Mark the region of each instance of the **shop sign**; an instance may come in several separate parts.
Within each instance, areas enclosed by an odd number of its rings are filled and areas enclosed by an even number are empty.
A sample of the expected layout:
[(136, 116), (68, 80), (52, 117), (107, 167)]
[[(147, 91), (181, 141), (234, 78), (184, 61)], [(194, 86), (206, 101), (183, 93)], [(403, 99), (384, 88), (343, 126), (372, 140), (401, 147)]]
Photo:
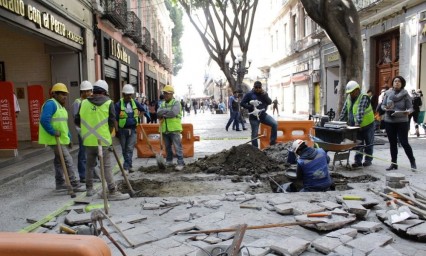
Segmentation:
[(130, 64), (130, 56), (127, 52), (126, 48), (124, 47), (119, 43), (113, 39), (111, 37), (110, 42), (111, 47), (110, 50), (110, 54), (119, 60), (128, 64)]
[(14, 14), (22, 17), (34, 23), (38, 29), (44, 29), (49, 30), (78, 44), (83, 45), (84, 41), (83, 37), (79, 35), (68, 29), (64, 22), (58, 19), (51, 13), (45, 10), (41, 10), (33, 5), (29, 4), (25, 4), (23, 0), (0, 0), (0, 8), (4, 9)]
[(331, 54), (327, 56), (327, 61), (330, 62), (336, 61), (340, 59), (340, 57), (339, 53), (336, 52), (336, 53)]
[(1, 114), (0, 123), (0, 149), (17, 149), (17, 141), (16, 120), (14, 106), (13, 87), (13, 83), (9, 82), (0, 82), (0, 116)]
[(297, 73), (305, 71), (309, 69), (309, 64), (307, 63), (301, 63), (303, 64), (299, 64), (294, 67), (294, 72), (292, 73)]
[(39, 124), (41, 115), (41, 111), (42, 105), (44, 101), (43, 92), (43, 86), (39, 85), (30, 85), (27, 87), (28, 93), (28, 105), (29, 109), (30, 123), (31, 141), (38, 141)]

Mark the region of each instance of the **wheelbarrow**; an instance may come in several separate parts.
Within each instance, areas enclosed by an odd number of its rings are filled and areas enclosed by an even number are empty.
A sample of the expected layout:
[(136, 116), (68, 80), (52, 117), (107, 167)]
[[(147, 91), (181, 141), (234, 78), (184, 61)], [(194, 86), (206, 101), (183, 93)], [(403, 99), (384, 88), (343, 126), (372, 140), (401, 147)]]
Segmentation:
[(324, 151), (329, 152), (334, 152), (333, 163), (332, 161), (331, 171), (334, 171), (336, 162), (339, 161), (340, 165), (343, 166), (342, 161), (346, 160), (346, 166), (344, 166), (348, 169), (352, 169), (351, 165), (349, 163), (350, 154), (351, 150), (358, 150), (363, 147), (365, 146), (361, 145), (360, 146), (360, 140), (355, 143), (338, 144), (320, 141), (315, 141), (315, 142), (318, 146), (320, 148), (324, 149)]

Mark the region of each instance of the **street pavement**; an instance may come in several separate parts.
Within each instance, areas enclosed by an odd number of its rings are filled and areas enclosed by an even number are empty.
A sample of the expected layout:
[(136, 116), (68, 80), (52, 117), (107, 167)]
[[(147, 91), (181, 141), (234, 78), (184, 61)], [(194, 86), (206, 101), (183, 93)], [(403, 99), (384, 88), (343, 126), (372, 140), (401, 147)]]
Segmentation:
[[(152, 231), (147, 240), (148, 233), (143, 235), (146, 240), (139, 239), (147, 244), (134, 249), (127, 248), (128, 255), (195, 255), (196, 246), (206, 246), (200, 241), (192, 243), (186, 241), (187, 236), (175, 236), (160, 234), (161, 227), (167, 227), (169, 233), (171, 229), (188, 228), (196, 222), (199, 228), (221, 227), (244, 223), (252, 224), (281, 222), (289, 220), (264, 209), (260, 211), (241, 211), (235, 202), (223, 202), (219, 195), (203, 196), (194, 195), (190, 197), (174, 198), (134, 198), (121, 202), (111, 202), (111, 215), (117, 218), (134, 214), (141, 214), (147, 217), (148, 221), (141, 222), (145, 228)], [(68, 195), (54, 192), (54, 181), (53, 172), (51, 168), (52, 154), (48, 149), (39, 149), (31, 152), (39, 157), (30, 157), (31, 161), (24, 164), (20, 161), (0, 168), (0, 201), (2, 201), (0, 225), (0, 231), (16, 231), (27, 228), (26, 218), (42, 219), (68, 204), (71, 200)], [(187, 164), (198, 159), (247, 142), (250, 138), (250, 129), (243, 131), (225, 131), (225, 127), (229, 114), (218, 115), (207, 112), (183, 116), (183, 123), (192, 123), (194, 127), (194, 134), (200, 136), (201, 140), (195, 143), (195, 156), (184, 160)], [(417, 160), (418, 172), (412, 172), (409, 168), (409, 162), (402, 148), (399, 148), (398, 162), (400, 166), (397, 172), (405, 175), (407, 180), (419, 187), (426, 189), (426, 153), (426, 138), (423, 133), (420, 139), (411, 135), (409, 140)], [(355, 170), (348, 170), (343, 167), (338, 167), (335, 171), (348, 176), (371, 175), (378, 178), (378, 181), (371, 184), (377, 189), (383, 188), (385, 184), (386, 167), (388, 167), (390, 158), (388, 144), (375, 146), (373, 166)], [(298, 227), (283, 230), (275, 229), (271, 231), (249, 231), (243, 242), (248, 244), (264, 237), (288, 237), (290, 233), (306, 240), (312, 241), (321, 235)], [(158, 204), (165, 200), (187, 202), (202, 202), (221, 201), (223, 205), (222, 208), (194, 207), (189, 208), (188, 204), (175, 207), (172, 211), (163, 215), (160, 209), (150, 210), (144, 209), (144, 204)], [(394, 255), (424, 255), (426, 251), (426, 245), (400, 238), (385, 228), (382, 232), (394, 238), (392, 245), (400, 254)], [(296, 193), (290, 198), (309, 201), (314, 200), (328, 200), (339, 192), (328, 192), (326, 193)], [(134, 168), (156, 165), (155, 158), (137, 158), (135, 149)], [(360, 185), (355, 185), (351, 193), (365, 193), (366, 184)], [(277, 194), (256, 195), (260, 203), (270, 198), (275, 198)], [(300, 116), (275, 116), (279, 120), (304, 119)], [(37, 161), (41, 161), (45, 164), (33, 170)], [(113, 233), (113, 237), (125, 244), (117, 233)], [(111, 243), (109, 244), (115, 255), (120, 255)], [(318, 254), (306, 252), (301, 255), (316, 255)], [(79, 193), (78, 197), (84, 198), (84, 193)], [(204, 227), (200, 221), (204, 215)], [(186, 221), (178, 221), (178, 217), (182, 218)], [(138, 240), (139, 235), (131, 237)], [(373, 215), (367, 219), (376, 219)], [(59, 223), (64, 218), (58, 218)], [(99, 199), (92, 200), (99, 203)], [(245, 124), (248, 129), (250, 124)]]

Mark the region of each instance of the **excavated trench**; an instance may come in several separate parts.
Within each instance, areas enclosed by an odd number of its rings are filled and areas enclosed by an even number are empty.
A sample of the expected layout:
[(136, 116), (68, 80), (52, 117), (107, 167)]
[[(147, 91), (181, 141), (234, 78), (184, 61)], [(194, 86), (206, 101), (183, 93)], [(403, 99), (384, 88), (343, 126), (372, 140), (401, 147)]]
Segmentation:
[[(138, 175), (134, 176), (130, 181), (134, 191), (136, 191), (136, 196), (143, 197), (191, 196), (196, 195), (206, 195), (223, 194), (227, 192), (238, 191), (253, 194), (278, 192), (279, 185), (294, 181), (294, 173), (286, 171), (294, 167), (287, 164), (287, 159), (288, 153), (287, 149), (290, 145), (283, 143), (279, 143), (262, 151), (249, 145), (245, 144), (205, 157), (185, 166), (183, 171), (176, 173), (172, 167), (169, 167), (164, 170), (159, 170), (157, 166), (144, 167), (139, 170)], [(344, 190), (353, 189), (347, 184), (352, 183), (364, 183), (378, 180), (374, 177), (369, 175), (364, 175), (353, 177), (346, 177), (340, 174), (332, 173), (334, 184), (333, 189), (338, 190)], [(128, 190), (125, 184), (121, 183), (119, 187), (124, 193)], [(177, 175), (164, 175), (164, 173), (175, 174)]]

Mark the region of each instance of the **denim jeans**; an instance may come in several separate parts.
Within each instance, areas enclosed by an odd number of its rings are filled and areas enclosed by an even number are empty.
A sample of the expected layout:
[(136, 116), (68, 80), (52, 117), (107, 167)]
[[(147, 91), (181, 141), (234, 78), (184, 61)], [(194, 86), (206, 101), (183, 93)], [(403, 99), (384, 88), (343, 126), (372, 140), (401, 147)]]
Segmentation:
[[(373, 123), (360, 129), (360, 131), (358, 131), (357, 138), (358, 140), (362, 141), (360, 145), (365, 145), (367, 146), (363, 149), (359, 149), (358, 151), (366, 154), (364, 158), (365, 162), (371, 162), (373, 159), (372, 155), (373, 155), (374, 140), (375, 126), (374, 121)], [(362, 164), (363, 154), (361, 153), (356, 152), (354, 159), (355, 163), (357, 163)]]
[[(67, 170), (71, 185), (75, 185), (79, 183), (76, 177), (76, 171), (73, 163), (74, 163), (73, 159), (71, 155), (67, 146), (65, 145), (61, 145), (64, 160)], [(61, 159), (59, 153), (58, 148), (55, 144), (50, 146), (54, 153), (54, 161), (55, 177), (55, 181), (56, 185), (60, 185), (65, 184), (64, 171), (62, 167)]]
[(86, 154), (85, 147), (83, 144), (83, 143), (82, 139), (80, 135), (78, 135), (79, 146), (78, 157), (78, 171), (80, 180), (85, 179), (86, 165)]
[(172, 132), (170, 133), (163, 133), (163, 139), (165, 144), (166, 150), (166, 161), (168, 162), (172, 162), (173, 160), (173, 153), (172, 146), (174, 146), (176, 152), (177, 160), (177, 164), (180, 165), (184, 165), (183, 152), (181, 141), (181, 134), (177, 132)]
[(415, 161), (415, 160), (411, 146), (409, 145), (408, 138), (409, 127), (407, 122), (403, 122), (395, 123), (385, 122), (385, 127), (389, 142), (390, 146), (391, 160), (393, 163), (397, 163), (398, 150), (398, 146), (397, 145), (398, 139), (406, 154), (410, 161), (411, 162)]
[(258, 148), (258, 139), (253, 139), (257, 137), (258, 137), (258, 135), (259, 127), (260, 123), (267, 125), (271, 127), (271, 130), (270, 145), (274, 145), (276, 144), (277, 134), (277, 124), (276, 120), (272, 117), (266, 114), (264, 117), (259, 120), (256, 118), (251, 118), (249, 119), (251, 127), (251, 133), (252, 145), (257, 148)]
[(233, 128), (235, 124), (236, 131), (237, 130), (239, 130), (239, 112), (235, 111), (232, 111), (230, 115), (230, 117), (226, 125), (226, 129), (227, 131), (232, 122), (233, 124)]
[(133, 167), (132, 164), (133, 152), (136, 142), (136, 131), (137, 130), (133, 129), (120, 128), (119, 131), (119, 137), (120, 143), (122, 150), (122, 154), (124, 159), (123, 168), (127, 170)]

